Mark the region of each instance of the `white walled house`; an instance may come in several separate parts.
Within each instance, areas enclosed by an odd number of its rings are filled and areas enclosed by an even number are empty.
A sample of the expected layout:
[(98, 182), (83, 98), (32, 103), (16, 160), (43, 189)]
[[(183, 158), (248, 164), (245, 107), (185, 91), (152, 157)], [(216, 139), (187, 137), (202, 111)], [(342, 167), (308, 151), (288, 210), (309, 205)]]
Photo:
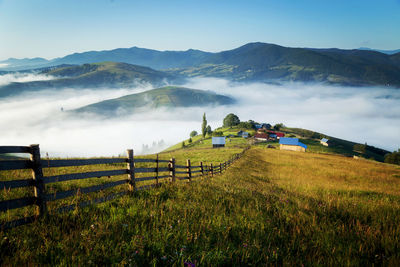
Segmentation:
[(212, 137), (212, 142), (213, 148), (222, 147), (224, 147), (226, 142), (225, 137)]

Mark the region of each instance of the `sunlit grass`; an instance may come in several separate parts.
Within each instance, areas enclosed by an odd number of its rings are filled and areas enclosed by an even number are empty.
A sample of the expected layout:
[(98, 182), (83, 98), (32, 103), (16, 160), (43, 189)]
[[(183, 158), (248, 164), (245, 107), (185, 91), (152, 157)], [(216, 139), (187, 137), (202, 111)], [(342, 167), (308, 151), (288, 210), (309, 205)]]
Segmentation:
[[(245, 157), (234, 163), (223, 175), (199, 179), (191, 183), (167, 184), (163, 187), (129, 195), (107, 203), (96, 205), (64, 214), (55, 214), (31, 224), (1, 233), (1, 258), (4, 264), (21, 265), (27, 264), (68, 265), (109, 265), (114, 264), (138, 266), (147, 265), (171, 265), (180, 266), (194, 262), (197, 266), (222, 265), (337, 265), (399, 265), (400, 261), (400, 178), (400, 168), (392, 165), (329, 155), (281, 151), (274, 149), (254, 148), (246, 152)], [(205, 159), (210, 162), (222, 160), (235, 150), (231, 147), (232, 151), (220, 149), (185, 149), (173, 153), (181, 161), (188, 157), (199, 161)], [(170, 158), (168, 153), (161, 157)]]

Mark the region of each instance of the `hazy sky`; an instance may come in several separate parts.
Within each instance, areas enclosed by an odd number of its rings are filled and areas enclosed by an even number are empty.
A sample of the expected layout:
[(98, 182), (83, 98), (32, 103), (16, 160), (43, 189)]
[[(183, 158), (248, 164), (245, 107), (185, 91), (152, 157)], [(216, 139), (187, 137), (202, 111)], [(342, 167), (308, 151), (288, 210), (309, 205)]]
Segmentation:
[(151, 0), (147, 1), (121, 0), (56, 0), (0, 0), (0, 61), (12, 57), (44, 57), (49, 59), (75, 52), (137, 46), (162, 50), (185, 50), (191, 48), (212, 51), (220, 51), (234, 48), (249, 42), (260, 41), (294, 47), (330, 47), (347, 48), (370, 47), (380, 49), (400, 49), (400, 0), (278, 0), (274, 1), (266, 0)]

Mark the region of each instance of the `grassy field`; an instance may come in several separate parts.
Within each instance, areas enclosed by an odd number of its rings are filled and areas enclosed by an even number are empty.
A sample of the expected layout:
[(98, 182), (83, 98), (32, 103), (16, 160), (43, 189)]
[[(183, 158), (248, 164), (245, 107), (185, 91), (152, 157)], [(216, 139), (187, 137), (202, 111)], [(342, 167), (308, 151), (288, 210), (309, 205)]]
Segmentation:
[[(233, 155), (242, 151), (245, 146), (244, 143), (235, 142), (236, 146), (232, 144), (225, 148), (211, 149), (211, 140), (207, 140), (202, 144), (198, 143), (196, 147), (188, 147), (177, 151), (160, 153), (159, 159), (169, 160), (174, 157), (177, 165), (186, 165), (186, 160), (190, 158), (192, 166), (198, 166), (201, 161), (204, 165), (217, 164), (227, 161)], [(56, 194), (58, 192), (92, 186), (120, 180), (126, 179), (128, 175), (119, 175), (117, 176), (93, 178), (54, 183), (46, 185), (46, 193), (52, 193)], [(43, 171), (44, 176), (48, 176), (104, 170), (116, 170), (126, 168), (126, 164), (103, 164), (101, 165), (92, 165), (73, 167), (49, 168), (44, 164)], [(80, 201), (84, 201), (105, 196), (109, 193), (113, 192), (118, 192), (128, 190), (125, 184), (97, 193), (91, 193), (88, 195), (77, 195), (61, 200), (50, 202), (47, 204), (50, 211), (54, 210), (62, 206), (70, 205)], [(20, 218), (34, 215), (35, 208), (32, 206), (16, 209), (0, 213), (0, 222), (5, 222)], [(4, 189), (0, 191), (0, 201), (33, 196), (33, 187), (10, 189)], [(4, 181), (8, 180), (25, 179), (31, 178), (31, 170), (14, 170), (10, 171), (0, 171), (0, 180)], [(136, 168), (149, 167), (156, 167), (155, 163), (136, 163)], [(136, 173), (135, 178), (155, 176), (155, 173)], [(136, 186), (141, 186), (155, 183), (155, 180), (137, 182)], [(155, 159), (156, 155), (149, 155), (145, 156), (137, 156), (140, 158), (150, 158)], [(158, 176), (168, 175), (170, 172), (160, 172)], [(160, 163), (159, 167), (167, 167), (167, 163)], [(164, 182), (169, 181), (169, 178), (164, 178), (159, 181)], [(178, 176), (184, 176), (184, 174), (179, 174)]]
[[(400, 174), (400, 167), (366, 160), (357, 160), (339, 156), (309, 153), (302, 153), (254, 147), (222, 175), (200, 179), (192, 183), (179, 183), (126, 196), (111, 202), (80, 209), (64, 214), (54, 214), (32, 224), (0, 233), (1, 243), (0, 257), (3, 264), (92, 265), (114, 264), (135, 266), (148, 265), (202, 266), (209, 265), (347, 265), (383, 264), (395, 266), (400, 264)], [(219, 149), (185, 149), (174, 152), (175, 157), (183, 159), (189, 156), (199, 159), (205, 157), (210, 161), (221, 159), (238, 148)], [(166, 153), (162, 156), (168, 158), (170, 154)]]

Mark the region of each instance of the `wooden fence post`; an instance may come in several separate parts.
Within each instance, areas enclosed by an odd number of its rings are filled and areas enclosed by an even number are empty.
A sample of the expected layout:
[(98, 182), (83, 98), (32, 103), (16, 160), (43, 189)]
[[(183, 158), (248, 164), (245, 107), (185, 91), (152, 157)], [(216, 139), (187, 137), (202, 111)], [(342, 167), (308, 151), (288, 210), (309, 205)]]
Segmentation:
[(128, 159), (127, 165), (128, 173), (128, 177), (129, 191), (133, 192), (136, 191), (135, 176), (135, 167), (133, 150), (132, 149), (128, 149), (127, 151)]
[(159, 175), (159, 156), (157, 153), (156, 160), (156, 178), (155, 176), (156, 180), (156, 184), (158, 187), (159, 183), (159, 177), (158, 179)]
[(174, 184), (175, 182), (175, 158), (171, 158), (169, 162), (169, 168), (171, 180)]
[(211, 172), (211, 176), (212, 178), (214, 174), (213, 171), (213, 165), (211, 162), (210, 167)]
[(222, 163), (220, 163), (220, 174), (222, 174)]
[(190, 159), (187, 159), (186, 165), (187, 167), (187, 175), (190, 182), (191, 180), (191, 176), (192, 178), (191, 171), (191, 166)]
[(32, 175), (34, 182), (34, 196), (36, 197), (37, 203), (36, 201), (37, 208), (36, 215), (39, 216), (43, 216), (47, 211), (47, 207), (45, 197), (45, 187), (43, 181), (43, 173), (41, 163), (40, 153), (40, 149), (38, 144), (32, 144), (34, 145), (30, 145), (31, 149), (31, 154), (30, 159), (32, 162)]
[(203, 162), (200, 162), (200, 165), (201, 175), (204, 176), (204, 173)]

